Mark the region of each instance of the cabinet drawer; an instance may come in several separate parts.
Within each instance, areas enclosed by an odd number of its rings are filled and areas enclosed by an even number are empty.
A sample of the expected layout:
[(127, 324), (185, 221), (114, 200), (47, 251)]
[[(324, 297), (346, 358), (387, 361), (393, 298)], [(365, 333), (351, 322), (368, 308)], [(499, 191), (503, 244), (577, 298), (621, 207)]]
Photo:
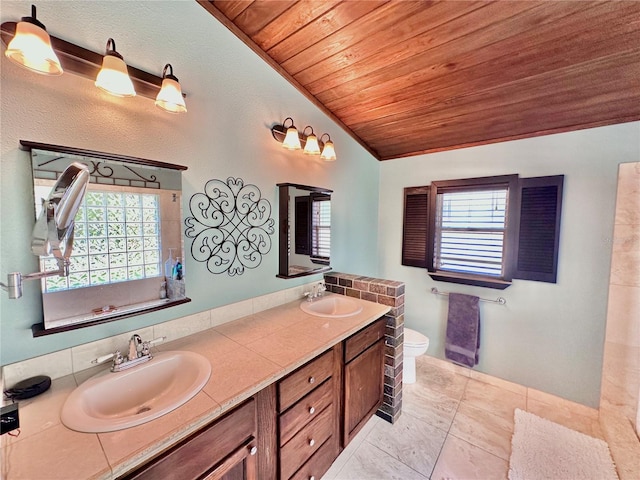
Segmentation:
[(332, 375), (333, 367), (333, 350), (329, 350), (314, 360), (299, 369), (280, 382), (278, 386), (279, 394), (279, 412), (283, 412), (304, 396), (323, 382)]
[(345, 363), (349, 362), (370, 346), (380, 339), (385, 337), (385, 318), (380, 318), (372, 324), (366, 327), (350, 337), (345, 342)]
[(319, 448), (316, 452), (291, 478), (291, 480), (320, 480), (330, 467), (331, 465), (338, 455), (338, 450), (337, 439), (332, 437)]
[(314, 390), (292, 407), (285, 413), (281, 415), (279, 420), (280, 432), (280, 445), (284, 445), (304, 426), (319, 415), (326, 408), (332, 403), (334, 380), (331, 378)]
[(245, 444), (249, 438), (256, 435), (256, 412), (255, 401), (251, 399), (243, 405), (187, 439), (157, 459), (152, 461), (131, 475), (126, 476), (126, 480), (137, 479), (174, 479), (179, 480), (199, 477), (226, 458), (229, 454)]
[(311, 422), (294, 436), (290, 441), (281, 448), (281, 479), (287, 479), (317, 451), (331, 436), (334, 424), (333, 413), (334, 406), (330, 405)]

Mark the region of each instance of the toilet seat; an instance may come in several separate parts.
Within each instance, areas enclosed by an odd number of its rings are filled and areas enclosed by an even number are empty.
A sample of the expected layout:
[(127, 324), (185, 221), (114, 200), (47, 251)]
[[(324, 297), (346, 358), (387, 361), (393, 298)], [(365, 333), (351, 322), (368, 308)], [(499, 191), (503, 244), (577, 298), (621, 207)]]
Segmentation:
[(412, 347), (421, 347), (428, 346), (430, 340), (426, 336), (417, 331), (406, 328), (404, 331), (404, 345)]

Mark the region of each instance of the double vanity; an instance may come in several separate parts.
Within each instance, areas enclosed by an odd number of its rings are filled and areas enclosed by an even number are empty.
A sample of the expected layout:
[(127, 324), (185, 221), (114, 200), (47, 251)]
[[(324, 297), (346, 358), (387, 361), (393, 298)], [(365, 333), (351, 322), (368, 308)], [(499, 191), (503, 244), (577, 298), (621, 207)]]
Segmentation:
[[(51, 391), (30, 401), (22, 411), (24, 439), (10, 441), (3, 460), (7, 480), (25, 478), (131, 479), (135, 478), (280, 479), (319, 479), (346, 445), (383, 402), (385, 319), (388, 306), (329, 293), (312, 301), (295, 301), (155, 347), (151, 361), (117, 373), (91, 371), (55, 380)], [(65, 427), (58, 418), (61, 411), (84, 418), (78, 424), (62, 419), (75, 430)], [(196, 390), (189, 399), (177, 398), (195, 384)], [(198, 383), (210, 367), (210, 374), (200, 391)]]

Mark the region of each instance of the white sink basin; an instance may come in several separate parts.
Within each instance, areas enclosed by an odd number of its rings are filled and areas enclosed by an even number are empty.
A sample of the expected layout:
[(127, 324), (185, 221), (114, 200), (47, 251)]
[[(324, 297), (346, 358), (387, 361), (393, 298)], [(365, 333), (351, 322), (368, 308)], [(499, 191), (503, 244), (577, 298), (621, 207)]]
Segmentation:
[(300, 304), (300, 308), (306, 313), (317, 316), (326, 317), (346, 317), (355, 315), (361, 312), (363, 308), (359, 303), (352, 299), (341, 295), (332, 295), (315, 299), (310, 302), (305, 300)]
[(186, 351), (170, 351), (158, 353), (148, 362), (121, 372), (102, 372), (83, 383), (70, 394), (61, 410), (61, 420), (64, 425), (76, 431), (93, 433), (114, 431), (142, 424), (157, 418), (175, 409), (196, 395), (205, 385), (211, 375), (211, 364), (204, 356)]

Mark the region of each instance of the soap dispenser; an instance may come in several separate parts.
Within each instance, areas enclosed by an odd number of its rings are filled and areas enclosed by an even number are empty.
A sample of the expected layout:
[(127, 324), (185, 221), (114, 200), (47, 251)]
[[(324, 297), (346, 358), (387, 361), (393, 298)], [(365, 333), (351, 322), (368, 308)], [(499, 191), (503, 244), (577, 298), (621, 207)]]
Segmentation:
[(164, 273), (166, 278), (169, 279), (173, 278), (173, 274), (175, 263), (172, 253), (175, 248), (169, 248), (169, 256), (164, 265)]

